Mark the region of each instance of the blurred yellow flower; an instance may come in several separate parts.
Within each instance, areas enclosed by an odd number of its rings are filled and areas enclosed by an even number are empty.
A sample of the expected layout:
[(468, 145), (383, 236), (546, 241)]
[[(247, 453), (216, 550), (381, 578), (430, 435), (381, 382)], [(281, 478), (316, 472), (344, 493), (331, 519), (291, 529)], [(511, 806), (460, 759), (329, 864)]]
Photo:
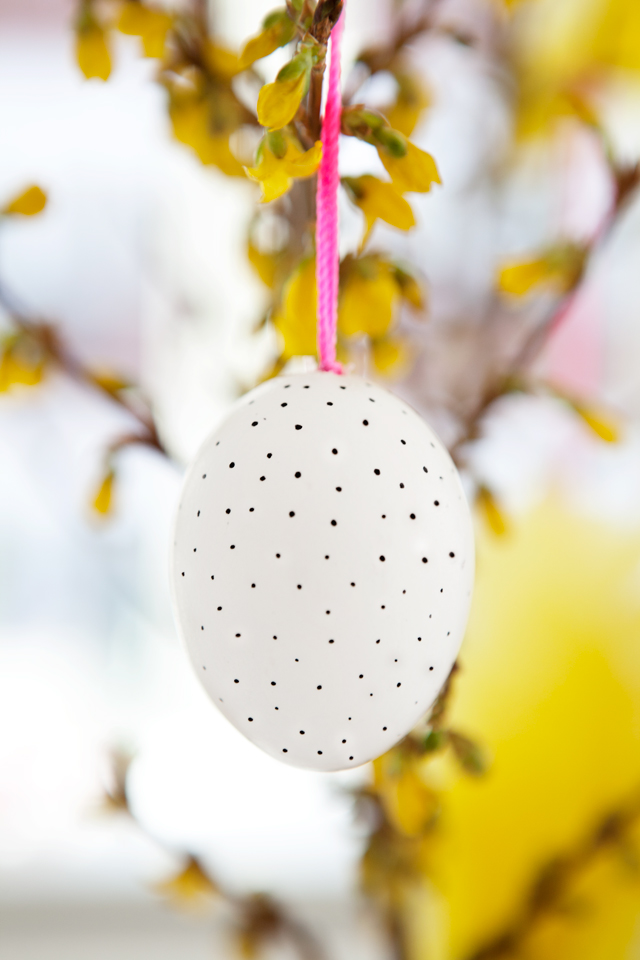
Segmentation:
[(343, 336), (350, 337), (360, 334), (366, 334), (374, 339), (384, 337), (394, 318), (394, 311), (400, 298), (400, 291), (391, 266), (386, 262), (374, 257), (366, 257), (352, 262), (348, 267), (341, 286), (338, 314), (338, 329)]
[(111, 511), (113, 506), (113, 493), (115, 474), (112, 468), (108, 468), (100, 483), (92, 501), (93, 509), (98, 513), (104, 516), (108, 515)]
[(380, 339), (373, 340), (371, 344), (372, 360), (377, 371), (384, 376), (394, 378), (402, 376), (407, 370), (411, 356), (410, 346), (405, 339), (397, 336), (387, 336)]
[(317, 291), (315, 273), (315, 258), (310, 258), (303, 261), (295, 270), (284, 287), (281, 307), (277, 310), (272, 318), (274, 324), (279, 331), (284, 341), (283, 358), (287, 359), (293, 356), (316, 356)]
[(203, 163), (217, 166), (222, 172), (229, 176), (244, 176), (244, 168), (233, 154), (229, 145), (229, 133), (214, 133), (211, 128), (209, 103), (206, 98), (193, 95), (193, 97), (175, 99), (168, 108), (175, 138), (179, 141), (191, 147)]
[(118, 21), (118, 28), (121, 33), (141, 37), (145, 56), (152, 58), (160, 58), (164, 55), (166, 35), (174, 19), (168, 14), (162, 11), (148, 7), (138, 0), (127, 0), (122, 7)]
[(408, 230), (415, 225), (415, 219), (411, 206), (398, 192), (392, 183), (384, 182), (371, 175), (365, 175), (358, 177), (349, 177), (343, 178), (342, 183), (353, 203), (361, 209), (365, 217), (366, 223), (366, 231), (362, 242), (364, 243), (377, 219), (381, 219), (387, 223), (402, 230)]
[(278, 143), (278, 156), (271, 150), (272, 139), (266, 137), (261, 141), (256, 157), (256, 165), (245, 170), (250, 178), (260, 183), (262, 188), (261, 203), (269, 202), (283, 195), (290, 187), (293, 179), (309, 177), (318, 170), (322, 153), (322, 145), (319, 140), (308, 151), (303, 151), (291, 136), (279, 135), (282, 139)]
[(96, 78), (105, 81), (109, 78), (111, 71), (111, 57), (104, 30), (94, 21), (84, 26), (80, 26), (76, 34), (76, 57), (78, 65), (86, 79)]
[(390, 176), (396, 189), (401, 193), (412, 192), (429, 192), (433, 183), (441, 184), (441, 182), (435, 161), (432, 156), (407, 140), (406, 147), (406, 154), (402, 156), (394, 156), (382, 147), (378, 147), (378, 153), (383, 164)]
[(43, 380), (46, 358), (40, 342), (28, 333), (20, 332), (5, 337), (0, 345), (0, 392), (6, 392), (16, 385), (35, 386)]
[(27, 188), (5, 205), (0, 212), (5, 215), (17, 215), (32, 216), (37, 214), (45, 208), (47, 201), (47, 195), (39, 186), (34, 185)]
[(204, 906), (220, 893), (215, 883), (205, 871), (199, 861), (194, 857), (190, 857), (185, 866), (178, 874), (162, 882), (155, 885), (155, 891), (162, 896), (166, 897), (175, 905), (181, 907), (198, 908)]
[(573, 401), (571, 405), (582, 419), (596, 435), (606, 442), (613, 443), (618, 441), (620, 437), (619, 425), (610, 414), (590, 406)]
[(486, 486), (479, 486), (476, 496), (476, 506), (479, 513), (482, 516), (488, 527), (495, 535), (501, 536), (508, 532), (508, 524), (504, 514), (498, 505), (491, 491)]
[(497, 279), (498, 288), (505, 293), (518, 297), (523, 296), (534, 288), (544, 284), (551, 284), (562, 292), (572, 288), (581, 275), (585, 259), (585, 252), (583, 248), (570, 244), (560, 244), (545, 251), (542, 256), (531, 259), (508, 262), (499, 269)]
[(255, 37), (248, 41), (242, 51), (240, 58), (241, 69), (246, 69), (256, 61), (267, 56), (290, 41), (293, 37), (295, 30), (295, 25), (289, 17), (286, 8), (271, 12), (263, 23), (263, 30)]
[(398, 93), (395, 101), (390, 107), (382, 110), (391, 127), (408, 137), (412, 134), (423, 112), (430, 105), (430, 98), (420, 78), (417, 74), (404, 71), (396, 71), (394, 76), (398, 84)]
[[(540, 871), (588, 836), (604, 816), (637, 795), (640, 784), (640, 532), (589, 520), (560, 503), (546, 503), (526, 516), (511, 520), (511, 536), (497, 539), (479, 525), (477, 532), (478, 574), (471, 618), (462, 654), (462, 669), (449, 711), (452, 726), (471, 731), (494, 757), (488, 774), (478, 779), (462, 776), (450, 755), (436, 758), (427, 769), (437, 781), (442, 813), (428, 841), (427, 873), (436, 891), (429, 904), (433, 940), (441, 942), (433, 960), (466, 960), (518, 918)], [(612, 844), (586, 863), (558, 911), (539, 914), (518, 956), (539, 960), (629, 960), (640, 920), (637, 878), (623, 863), (624, 847)], [(571, 903), (583, 905), (578, 913), (567, 909)]]

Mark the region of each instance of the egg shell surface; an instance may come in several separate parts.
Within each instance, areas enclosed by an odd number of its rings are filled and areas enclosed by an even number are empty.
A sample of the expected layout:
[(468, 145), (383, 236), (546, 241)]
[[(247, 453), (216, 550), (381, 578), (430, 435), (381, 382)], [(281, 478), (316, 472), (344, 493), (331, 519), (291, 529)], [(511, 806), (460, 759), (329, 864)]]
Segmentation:
[(457, 656), (468, 618), (474, 575), (474, 545), (470, 514), (456, 468), (437, 436), (414, 410), (390, 392), (359, 377), (315, 371), (270, 379), (242, 398), (204, 444), (187, 474), (176, 520), (171, 574), (178, 627), (196, 673), (214, 703), (238, 730), (267, 753), (291, 765), (325, 771), (355, 767), (384, 753), (411, 730), (433, 703)]

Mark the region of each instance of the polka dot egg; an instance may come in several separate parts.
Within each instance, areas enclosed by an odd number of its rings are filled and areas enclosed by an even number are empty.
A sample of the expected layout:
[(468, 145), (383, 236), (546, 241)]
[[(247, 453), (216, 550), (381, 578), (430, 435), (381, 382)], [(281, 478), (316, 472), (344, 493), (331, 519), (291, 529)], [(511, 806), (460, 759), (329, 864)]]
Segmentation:
[(187, 476), (176, 522), (172, 572), (177, 620), (193, 665), (210, 698), (239, 731), (272, 756), (296, 766), (328, 771), (354, 767), (380, 755), (410, 731), (434, 701), (455, 660), (466, 626), (474, 574), (474, 548), (470, 516), (456, 469), (443, 446), (423, 419), (393, 394), (356, 376), (316, 372), (271, 379), (241, 399), (203, 446)]

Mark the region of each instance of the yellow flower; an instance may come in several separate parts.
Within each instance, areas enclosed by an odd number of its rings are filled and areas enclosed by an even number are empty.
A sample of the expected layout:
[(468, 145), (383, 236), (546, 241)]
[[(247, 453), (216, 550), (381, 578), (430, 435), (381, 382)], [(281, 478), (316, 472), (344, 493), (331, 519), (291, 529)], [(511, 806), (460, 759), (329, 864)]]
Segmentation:
[(245, 169), (250, 178), (260, 183), (262, 187), (261, 202), (269, 202), (283, 195), (290, 187), (293, 179), (309, 177), (318, 170), (322, 153), (322, 144), (318, 140), (310, 150), (302, 151), (292, 137), (283, 137), (283, 156), (276, 156), (270, 148), (268, 138), (264, 138), (258, 149), (256, 166)]
[(275, 11), (264, 20), (262, 32), (247, 42), (240, 56), (240, 66), (242, 70), (246, 69), (256, 61), (267, 56), (290, 41), (293, 37), (296, 27), (285, 9)]
[(583, 404), (576, 402), (572, 402), (572, 407), (596, 435), (606, 442), (614, 443), (619, 440), (620, 433), (618, 424), (611, 415)]
[(127, 0), (122, 8), (118, 22), (118, 28), (121, 33), (141, 37), (145, 56), (152, 58), (161, 58), (164, 54), (166, 35), (172, 23), (172, 17), (164, 12), (150, 8), (137, 0)]
[(430, 98), (418, 75), (403, 72), (394, 74), (398, 85), (398, 93), (395, 103), (385, 110), (382, 110), (391, 127), (408, 137), (412, 134), (422, 113), (430, 103)]
[(315, 273), (315, 258), (310, 258), (300, 263), (284, 286), (282, 304), (273, 317), (273, 322), (284, 339), (283, 358), (287, 359), (293, 356), (316, 356), (316, 335), (317, 293)]
[(209, 40), (204, 47), (204, 57), (208, 67), (216, 76), (229, 80), (242, 70), (240, 59), (238, 55), (232, 51), (218, 43), (213, 43)]
[(385, 262), (373, 257), (366, 257), (352, 263), (342, 286), (338, 315), (338, 327), (341, 334), (347, 337), (364, 334), (376, 339), (384, 336), (392, 323), (395, 308), (400, 297), (400, 292), (391, 267)]
[(167, 898), (178, 906), (197, 907), (205, 906), (208, 901), (217, 896), (219, 892), (218, 887), (205, 871), (198, 860), (190, 856), (185, 866), (178, 874), (154, 886), (157, 893)]
[(380, 219), (391, 225), (403, 230), (408, 230), (415, 225), (415, 220), (411, 206), (398, 192), (392, 183), (384, 182), (371, 175), (365, 175), (355, 178), (349, 177), (342, 180), (350, 198), (363, 212), (366, 222), (366, 231), (363, 240), (364, 244), (376, 220)]
[(46, 357), (41, 345), (34, 337), (27, 333), (18, 333), (7, 336), (1, 346), (2, 352), (0, 356), (0, 392), (7, 392), (15, 385), (34, 386), (42, 381), (46, 362)]
[(211, 132), (209, 105), (205, 98), (194, 97), (183, 99), (177, 99), (170, 105), (169, 112), (175, 138), (193, 149), (203, 163), (217, 166), (222, 172), (229, 176), (244, 176), (244, 168), (232, 153), (229, 144), (229, 132), (217, 134)]
[(491, 491), (486, 486), (479, 486), (476, 496), (476, 506), (488, 527), (495, 535), (501, 536), (508, 532), (508, 524), (503, 513), (500, 509)]
[(86, 79), (96, 78), (106, 81), (111, 74), (111, 58), (104, 30), (94, 21), (85, 26), (81, 26), (78, 30), (76, 36), (76, 57), (78, 65)]
[(381, 799), (387, 817), (396, 830), (407, 837), (414, 837), (423, 834), (430, 825), (438, 806), (437, 795), (421, 778), (417, 770), (415, 759), (404, 758), (397, 755), (395, 750), (376, 759), (373, 764), (374, 776), (374, 789)]
[(547, 262), (542, 258), (532, 260), (510, 263), (500, 269), (498, 277), (498, 288), (504, 292), (516, 296), (522, 296), (534, 287), (549, 279), (550, 273)]
[(93, 509), (98, 513), (105, 516), (111, 512), (113, 504), (113, 491), (115, 475), (113, 469), (109, 468), (105, 474), (96, 492), (92, 502)]
[(278, 130), (285, 126), (294, 118), (305, 92), (307, 76), (302, 71), (298, 76), (264, 85), (260, 91), (257, 104), (257, 113), (260, 124), (270, 130)]
[(441, 184), (441, 182), (436, 163), (432, 156), (407, 140), (406, 147), (406, 154), (402, 156), (394, 156), (382, 147), (378, 147), (378, 153), (383, 164), (390, 176), (396, 189), (401, 193), (412, 192), (429, 192), (433, 183)]
[(249, 242), (247, 249), (247, 256), (249, 261), (264, 284), (269, 288), (273, 288), (275, 281), (277, 265), (277, 259), (276, 255), (263, 253), (257, 249), (253, 243)]
[(1, 213), (7, 215), (15, 215), (32, 216), (42, 211), (46, 205), (47, 201), (47, 195), (39, 186), (35, 185), (29, 187), (16, 196), (2, 209)]
[[(462, 669), (451, 704), (450, 721), (454, 728), (467, 730), (492, 753), (492, 765), (486, 776), (476, 779), (460, 773), (451, 755), (435, 759), (427, 769), (437, 776), (442, 812), (429, 841), (428, 876), (433, 884), (429, 896), (430, 936), (440, 941), (437, 960), (471, 957), (520, 917), (542, 868), (583, 842), (607, 814), (638, 795), (640, 780), (640, 607), (638, 589), (640, 542), (639, 531), (580, 516), (576, 506), (551, 502), (512, 522), (511, 537), (495, 539), (480, 525), (477, 531), (478, 574), (470, 622), (462, 652)], [(637, 877), (624, 866), (622, 845), (611, 844), (579, 872), (579, 880), (554, 912), (535, 916), (532, 935), (513, 956), (542, 960), (626, 960), (633, 956), (640, 916)], [(538, 893), (550, 892), (549, 884)]]
[(403, 338), (391, 336), (373, 340), (371, 346), (373, 363), (379, 373), (386, 377), (397, 378), (406, 372), (411, 356), (407, 341)]
[(540, 257), (528, 260), (507, 263), (499, 270), (497, 282), (499, 289), (506, 293), (519, 297), (524, 295), (535, 287), (545, 283), (551, 283), (561, 291), (571, 289), (580, 276), (584, 265), (585, 254), (582, 248), (569, 244), (565, 244), (550, 248)]

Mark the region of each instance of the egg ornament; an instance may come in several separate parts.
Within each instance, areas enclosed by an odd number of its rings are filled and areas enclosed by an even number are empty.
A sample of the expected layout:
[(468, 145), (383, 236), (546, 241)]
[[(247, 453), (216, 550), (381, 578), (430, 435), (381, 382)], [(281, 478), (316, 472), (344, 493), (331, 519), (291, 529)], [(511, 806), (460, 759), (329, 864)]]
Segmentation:
[(197, 675), (213, 702), (238, 730), (267, 753), (291, 765), (325, 771), (355, 767), (380, 755), (410, 731), (433, 703), (455, 660), (466, 627), (474, 576), (474, 544), (470, 514), (456, 468), (437, 436), (417, 413), (390, 392), (359, 377), (318, 371), (273, 378), (242, 398), (203, 445), (186, 478), (176, 520), (172, 564), (174, 604), (180, 632)]

